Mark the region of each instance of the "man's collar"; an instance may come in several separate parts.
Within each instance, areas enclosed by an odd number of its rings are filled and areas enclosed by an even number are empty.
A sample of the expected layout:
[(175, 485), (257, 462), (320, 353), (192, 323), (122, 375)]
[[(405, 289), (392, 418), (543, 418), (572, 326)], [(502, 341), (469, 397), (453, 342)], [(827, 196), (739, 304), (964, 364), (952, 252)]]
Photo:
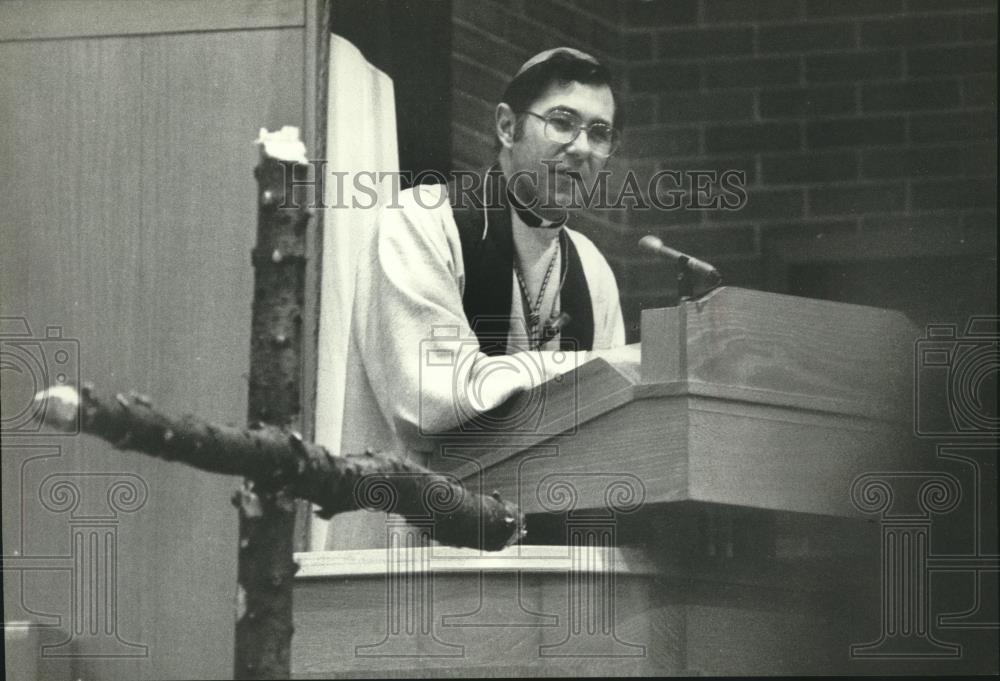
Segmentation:
[(509, 207), (520, 219), (526, 225), (533, 228), (558, 228), (565, 224), (568, 218), (568, 212), (564, 212), (560, 219), (554, 221), (546, 220), (535, 211), (518, 198), (509, 184), (498, 160), (487, 171), (484, 180), (487, 187), (493, 186), (484, 196), (488, 208)]
[(565, 212), (560, 219), (555, 221), (545, 220), (533, 210), (527, 206), (518, 198), (509, 185), (507, 186), (507, 196), (513, 211), (526, 226), (533, 228), (558, 228), (565, 224), (568, 218), (568, 213)]

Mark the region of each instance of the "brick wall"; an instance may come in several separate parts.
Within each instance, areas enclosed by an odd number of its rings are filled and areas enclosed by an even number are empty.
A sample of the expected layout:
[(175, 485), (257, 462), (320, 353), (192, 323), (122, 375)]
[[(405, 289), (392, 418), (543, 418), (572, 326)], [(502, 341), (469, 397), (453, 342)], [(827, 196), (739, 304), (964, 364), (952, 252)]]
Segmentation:
[(593, 52), (621, 76), (628, 114), (627, 143), (612, 165), (615, 171), (633, 170), (643, 184), (659, 169), (736, 169), (746, 172), (748, 203), (740, 210), (640, 210), (592, 212), (573, 221), (599, 244), (617, 273), (632, 339), (636, 338), (639, 308), (663, 303), (669, 295), (663, 269), (637, 253), (634, 242), (645, 233), (656, 234), (675, 247), (716, 263), (730, 284), (785, 291), (790, 285), (772, 265), (793, 244), (799, 253), (813, 248), (819, 258), (826, 244), (835, 243), (843, 260), (869, 258), (873, 239), (887, 258), (904, 246), (911, 257), (945, 252), (995, 260), (996, 150), (996, 1), (970, 0), (630, 0), (623, 2), (544, 0), (511, 1), (453, 0), (453, 157), (456, 168), (481, 167), (492, 157), (492, 110), (507, 79), (526, 58), (543, 49), (565, 43)]

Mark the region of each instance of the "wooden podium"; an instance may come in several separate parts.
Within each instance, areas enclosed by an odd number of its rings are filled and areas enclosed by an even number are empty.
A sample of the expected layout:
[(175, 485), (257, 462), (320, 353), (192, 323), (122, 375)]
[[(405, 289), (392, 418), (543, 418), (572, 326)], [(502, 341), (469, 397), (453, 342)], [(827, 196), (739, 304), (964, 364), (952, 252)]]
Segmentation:
[[(398, 549), (304, 555), (303, 610), (297, 602), (296, 674), (378, 673), (433, 676), (445, 673), (504, 675), (767, 674), (859, 673), (873, 669), (852, 658), (850, 646), (878, 639), (881, 619), (878, 523), (864, 522), (852, 484), (867, 472), (900, 469), (910, 452), (913, 349), (917, 331), (901, 313), (724, 287), (695, 302), (643, 312), (641, 362), (618, 366), (596, 359), (436, 439), (431, 468), (460, 477), (469, 488), (514, 500), (528, 515), (528, 544), (490, 555), (428, 546), (428, 533), (390, 542)], [(338, 587), (337, 610), (365, 601), (380, 612), (354, 616), (346, 630), (373, 644), (330, 650), (331, 633), (313, 638), (327, 606), (316, 606)], [(428, 573), (420, 602), (399, 606), (399, 584)], [(382, 644), (384, 655), (364, 655)]]
[(719, 503), (749, 508), (838, 516), (854, 515), (849, 486), (857, 474), (894, 463), (912, 423), (912, 353), (917, 331), (900, 312), (723, 287), (698, 302), (643, 312), (641, 367), (614, 367), (600, 359), (586, 363), (559, 382), (553, 381), (439, 441), (431, 467), (514, 497), (527, 513), (551, 511), (541, 500), (538, 482), (550, 474), (579, 474), (577, 509), (606, 506), (601, 490), (586, 481), (590, 473), (622, 473), (642, 480), (645, 508), (684, 501)]

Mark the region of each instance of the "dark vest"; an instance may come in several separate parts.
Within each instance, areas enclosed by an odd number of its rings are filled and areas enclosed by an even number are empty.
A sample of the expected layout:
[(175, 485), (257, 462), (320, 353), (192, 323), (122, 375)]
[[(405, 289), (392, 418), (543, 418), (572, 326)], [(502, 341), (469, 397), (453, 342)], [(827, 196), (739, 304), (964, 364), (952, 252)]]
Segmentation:
[[(460, 238), (465, 273), (464, 312), (483, 352), (488, 355), (506, 355), (512, 304), (511, 294), (514, 262), (514, 251), (509, 203), (507, 199), (505, 177), (495, 165), (487, 173), (483, 183), (459, 196), (454, 186), (449, 186), (449, 197)], [(571, 238), (563, 240), (568, 246), (563, 252), (566, 279), (560, 294), (560, 310), (570, 316), (569, 322), (560, 330), (560, 348), (564, 350), (592, 350), (594, 331), (593, 309), (588, 285), (578, 253)], [(488, 228), (484, 239), (483, 232), (487, 215)]]

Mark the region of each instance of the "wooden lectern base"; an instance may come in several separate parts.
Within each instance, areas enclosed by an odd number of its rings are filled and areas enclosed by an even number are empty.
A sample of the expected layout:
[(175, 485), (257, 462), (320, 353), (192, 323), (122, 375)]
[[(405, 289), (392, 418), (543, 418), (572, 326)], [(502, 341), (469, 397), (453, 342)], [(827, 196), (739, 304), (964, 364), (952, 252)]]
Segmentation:
[[(803, 521), (801, 517), (764, 521), (777, 541), (765, 555), (739, 557), (741, 548), (726, 537), (727, 511), (720, 508), (707, 532), (703, 522), (694, 535), (718, 537), (718, 542), (695, 549), (676, 528), (664, 529), (655, 549), (604, 546), (600, 527), (576, 535), (585, 539), (566, 546), (526, 545), (493, 554), (435, 546), (422, 548), (421, 532), (396, 527), (392, 549), (299, 554), (301, 569), (296, 587), (293, 675), (298, 678), (356, 677), (725, 675), (858, 673), (849, 657), (850, 644), (870, 640), (879, 623), (856, 615), (877, 610), (877, 565), (861, 565), (851, 556), (822, 555), (839, 530), (829, 528), (829, 519)], [(827, 528), (810, 547), (807, 537), (822, 525)], [(678, 514), (704, 518), (689, 509)]]

